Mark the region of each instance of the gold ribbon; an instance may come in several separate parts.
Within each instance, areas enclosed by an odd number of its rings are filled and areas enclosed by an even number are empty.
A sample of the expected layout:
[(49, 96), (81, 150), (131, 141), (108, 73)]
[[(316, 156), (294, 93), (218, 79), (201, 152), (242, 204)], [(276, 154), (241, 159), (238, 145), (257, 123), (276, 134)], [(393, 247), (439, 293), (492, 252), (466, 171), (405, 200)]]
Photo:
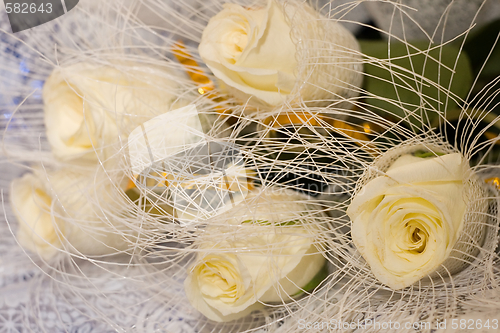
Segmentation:
[[(215, 102), (220, 103), (224, 102), (225, 99), (213, 92), (215, 89), (215, 85), (212, 81), (203, 71), (200, 66), (188, 51), (184, 43), (179, 40), (172, 46), (172, 51), (177, 60), (183, 65), (184, 69), (189, 76), (191, 80), (199, 85), (198, 92), (200, 95), (204, 95)], [(226, 116), (230, 114), (229, 110), (219, 105), (213, 108), (218, 112)], [(229, 122), (234, 124), (236, 120), (230, 117)]]
[[(145, 179), (146, 186), (153, 187), (158, 187), (179, 186), (185, 189), (193, 189), (200, 186), (195, 179), (192, 179), (185, 177), (175, 179), (172, 175), (162, 172), (161, 176), (157, 174), (153, 177)], [(220, 190), (238, 190), (239, 188), (238, 184), (246, 184), (246, 190), (253, 190), (254, 186), (251, 180), (247, 176), (247, 179), (240, 181), (238, 179), (243, 177), (231, 177), (226, 175), (222, 177), (224, 180), (220, 182), (217, 186)], [(136, 183), (140, 175), (134, 175), (135, 182), (133, 179), (129, 179), (127, 186), (125, 190), (126, 191), (133, 189), (137, 187)], [(193, 177), (201, 176), (202, 175), (196, 174), (192, 174)], [(214, 187), (213, 185), (208, 187)], [(238, 187), (235, 189), (234, 186)]]
[(172, 48), (173, 53), (177, 60), (183, 65), (185, 70), (191, 79), (191, 80), (200, 85), (198, 92), (202, 95), (212, 91), (215, 89), (215, 86), (208, 76), (205, 74), (199, 65), (194, 59), (187, 51), (185, 44), (181, 41), (177, 41)]
[(359, 129), (343, 121), (320, 115), (302, 111), (296, 112), (286, 112), (266, 118), (263, 122), (266, 126), (272, 126), (272, 128), (282, 128), (288, 125), (308, 125), (317, 127), (321, 127), (326, 130), (330, 130), (330, 128), (324, 126), (325, 123), (331, 126), (332, 130), (348, 138), (359, 140), (355, 143), (361, 147), (365, 147), (370, 154), (376, 155), (374, 147), (370, 142), (370, 140), (366, 134), (372, 134), (373, 130), (369, 123), (365, 123), (358, 125)]
[[(172, 50), (173, 54), (182, 66), (192, 81), (199, 85), (198, 92), (201, 95), (205, 95), (212, 100), (219, 103), (225, 101), (222, 97), (216, 95), (213, 91), (215, 90), (215, 86), (211, 79), (206, 75), (196, 61), (188, 51), (184, 43), (179, 40), (173, 45)], [(161, 178), (165, 179), (159, 181), (151, 185), (159, 187), (164, 187), (169, 185), (169, 179), (172, 180), (173, 178), (168, 176), (166, 173), (163, 173)], [(126, 191), (131, 189), (136, 188), (136, 182), (139, 176), (135, 174), (133, 179), (129, 179), (126, 189)], [(220, 106), (215, 106), (214, 109), (221, 114), (225, 116), (229, 114), (228, 110)], [(148, 186), (149, 186), (148, 182), (154, 181), (154, 177), (146, 180)], [(229, 118), (230, 122), (233, 119)]]
[(500, 190), (500, 178), (498, 177), (492, 177), (485, 180), (485, 183), (490, 184), (494, 186), (499, 190)]

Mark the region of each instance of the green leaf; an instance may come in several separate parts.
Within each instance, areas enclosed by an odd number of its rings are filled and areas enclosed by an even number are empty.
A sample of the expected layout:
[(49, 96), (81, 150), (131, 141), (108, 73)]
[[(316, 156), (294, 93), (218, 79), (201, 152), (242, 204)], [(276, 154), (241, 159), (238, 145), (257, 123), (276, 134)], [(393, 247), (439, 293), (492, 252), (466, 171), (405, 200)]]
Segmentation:
[(422, 151), (417, 151), (413, 153), (413, 156), (421, 158), (429, 158), (438, 156), (442, 156), (446, 154), (438, 152)]
[[(496, 114), (500, 114), (500, 97), (497, 93), (500, 88), (500, 83), (496, 81), (495, 85), (491, 85), (494, 80), (500, 76), (500, 40), (496, 43), (500, 30), (500, 19), (478, 29), (473, 29), (469, 35), (464, 45), (464, 49), (469, 55), (474, 73), (478, 78), (473, 90), (474, 98), (483, 109)], [(478, 101), (484, 101), (490, 100), (487, 106)], [(490, 87), (486, 88), (487, 84)]]
[(324, 281), (329, 275), (328, 265), (326, 262), (325, 264), (320, 270), (313, 278), (312, 280), (303, 287), (301, 288), (304, 289), (300, 291), (293, 295), (291, 296), (297, 296), (302, 294), (305, 292), (310, 292), (312, 291)]
[[(500, 75), (500, 43), (494, 44), (500, 32), (500, 20), (497, 20), (479, 29), (473, 29), (466, 41), (464, 45), (464, 49), (470, 57), (471, 64), (475, 74), (478, 74), (484, 64), (481, 74), (482, 77), (486, 77), (491, 80)], [(485, 62), (488, 57), (486, 65)]]
[(264, 225), (265, 225), (286, 226), (300, 224), (300, 221), (298, 220), (294, 220), (285, 222), (277, 223), (272, 223), (267, 220), (246, 220), (241, 222), (243, 223), (241, 224), (250, 224), (252, 223)]
[[(415, 117), (407, 117), (410, 113), (415, 112), (426, 124), (438, 117), (438, 112), (457, 108), (457, 103), (447, 96), (446, 92), (448, 89), (462, 99), (465, 99), (471, 88), (473, 80), (471, 66), (466, 54), (453, 45), (447, 45), (428, 51), (429, 47), (428, 42), (416, 42), (412, 43), (413, 48), (402, 43), (391, 43), (390, 54), (391, 62), (388, 61), (389, 49), (387, 41), (360, 41), (362, 52), (368, 56), (365, 66), (365, 75), (364, 87), (369, 93), (377, 97), (367, 97), (366, 101), (374, 111), (383, 115), (390, 114), (408, 120), (417, 126), (422, 123)], [(377, 63), (377, 59), (386, 59), (382, 64)], [(442, 88), (438, 90), (437, 83)], [(456, 68), (453, 75), (452, 68)], [(390, 99), (392, 103), (385, 100)]]
[(249, 220), (242, 221), (242, 224), (256, 224), (254, 223), (258, 224), (269, 225), (272, 224), (267, 220), (253, 220), (249, 219)]

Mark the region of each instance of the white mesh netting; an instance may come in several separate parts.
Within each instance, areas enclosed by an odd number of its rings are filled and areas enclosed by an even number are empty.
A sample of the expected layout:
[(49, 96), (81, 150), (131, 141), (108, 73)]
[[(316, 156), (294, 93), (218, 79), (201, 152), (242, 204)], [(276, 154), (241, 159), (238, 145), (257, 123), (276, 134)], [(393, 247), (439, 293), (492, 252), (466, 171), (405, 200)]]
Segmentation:
[[(429, 44), (424, 50), (415, 48), (403, 33), (382, 32), (388, 43), (403, 42), (407, 55), (381, 58), (363, 54), (353, 36), (341, 27), (344, 22), (366, 28), (370, 23), (347, 20), (346, 15), (362, 6), (364, 1), (309, 2), (294, 0), (280, 2), (296, 49), (293, 88), (278, 105), (264, 104), (221, 83), (205, 65), (197, 49), (209, 20), (223, 9), (224, 1), (182, 1), (152, 0), (107, 2), (83, 0), (66, 15), (30, 31), (10, 34), (5, 10), (0, 11), (0, 126), (2, 130), (1, 183), (4, 219), (0, 227), (0, 332), (216, 332), (435, 331), (437, 323), (476, 319), (498, 321), (500, 286), (498, 243), (498, 187), (484, 181), (499, 176), (494, 155), (496, 136), (484, 138), (500, 119), (485, 115), (495, 107), (498, 77), (481, 90), (494, 93), (474, 98), (451, 88), (459, 58), (451, 67), (442, 63), (442, 44)], [(438, 153), (460, 153), (471, 167), (465, 180), (468, 202), (461, 232), (450, 256), (436, 272), (409, 287), (393, 290), (378, 280), (353, 243), (347, 207), (367, 182), (384, 173), (397, 157), (423, 148)], [(361, 84), (375, 73), (362, 70), (368, 65), (389, 71), (392, 76), (384, 81), (414, 94), (413, 102), (377, 95)], [(404, 68), (398, 61), (416, 52), (443, 72), (452, 72), (450, 81), (432, 81), (417, 67)], [(411, 10), (402, 2), (383, 1), (398, 13), (387, 19), (396, 22)], [(246, 10), (265, 9), (267, 1), (235, 1)], [(445, 119), (456, 102), (459, 114), (455, 123)], [(435, 133), (439, 126), (450, 126), (455, 132)], [(468, 22), (463, 30), (465, 42), (474, 22)], [(399, 328), (381, 326), (390, 322), (401, 324)], [(386, 106), (397, 107), (401, 113), (391, 113)]]

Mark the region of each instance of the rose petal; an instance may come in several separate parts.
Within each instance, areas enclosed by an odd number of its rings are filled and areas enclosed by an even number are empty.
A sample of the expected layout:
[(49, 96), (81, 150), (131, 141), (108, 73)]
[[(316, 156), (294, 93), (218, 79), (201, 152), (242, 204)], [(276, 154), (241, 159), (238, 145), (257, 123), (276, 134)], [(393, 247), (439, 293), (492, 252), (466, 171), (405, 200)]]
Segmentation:
[[(467, 205), (464, 195), (464, 181), (467, 170), (460, 154), (450, 154), (439, 157), (424, 159), (406, 155), (396, 160), (383, 177), (378, 177), (368, 182), (352, 201), (347, 211), (352, 221), (352, 234), (355, 245), (366, 260), (375, 276), (382, 282), (394, 289), (403, 288), (436, 271), (449, 256), (455, 245), (462, 230), (465, 211)], [(418, 226), (420, 240), (410, 239), (415, 236), (408, 233), (412, 230), (416, 231)]]

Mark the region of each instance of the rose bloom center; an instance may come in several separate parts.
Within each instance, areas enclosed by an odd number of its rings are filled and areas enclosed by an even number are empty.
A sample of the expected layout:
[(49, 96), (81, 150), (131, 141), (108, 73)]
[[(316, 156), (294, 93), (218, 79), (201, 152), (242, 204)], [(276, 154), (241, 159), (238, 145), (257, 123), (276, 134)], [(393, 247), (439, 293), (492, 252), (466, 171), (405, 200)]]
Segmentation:
[(249, 23), (243, 18), (239, 18), (234, 18), (234, 21), (230, 22), (229, 26), (226, 33), (222, 37), (220, 41), (222, 49), (221, 50), (224, 56), (230, 63), (234, 64), (239, 58), (241, 54), (248, 45), (249, 38), (246, 25)]
[(237, 269), (229, 262), (222, 259), (209, 259), (199, 266), (198, 271), (198, 281), (201, 291), (205, 296), (218, 299), (226, 303), (233, 303), (239, 299), (245, 292), (242, 279)]
[(429, 234), (418, 220), (412, 220), (406, 223), (405, 226), (407, 231), (407, 235), (408, 239), (406, 241), (408, 245), (408, 249), (416, 253), (421, 253), (425, 250), (427, 241), (429, 237)]
[(388, 218), (392, 220), (390, 228), (392, 229), (391, 233), (393, 237), (396, 253), (408, 259), (407, 255), (416, 255), (423, 254), (432, 240), (431, 234), (436, 230), (442, 227), (442, 222), (436, 207), (427, 201), (421, 198), (405, 198), (407, 199), (398, 200), (391, 205)]

